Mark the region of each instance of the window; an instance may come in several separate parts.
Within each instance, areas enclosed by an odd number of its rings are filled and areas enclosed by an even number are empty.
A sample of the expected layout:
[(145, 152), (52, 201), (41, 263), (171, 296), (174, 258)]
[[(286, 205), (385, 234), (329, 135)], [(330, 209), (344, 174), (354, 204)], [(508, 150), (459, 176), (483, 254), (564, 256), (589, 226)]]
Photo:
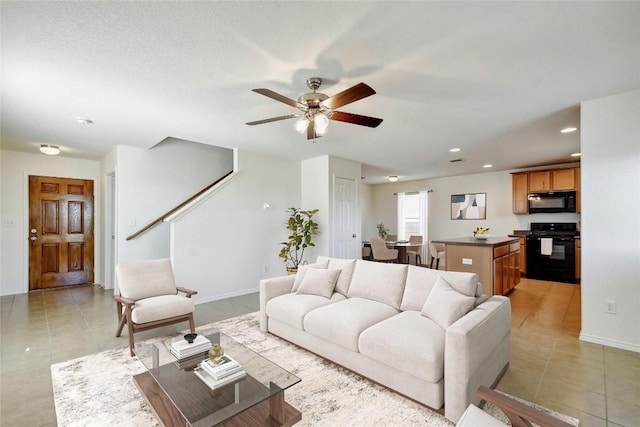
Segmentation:
[(398, 193), (398, 240), (408, 240), (411, 235), (419, 235), (423, 236), (423, 241), (427, 241), (427, 224), (428, 200), (426, 191), (416, 192)]

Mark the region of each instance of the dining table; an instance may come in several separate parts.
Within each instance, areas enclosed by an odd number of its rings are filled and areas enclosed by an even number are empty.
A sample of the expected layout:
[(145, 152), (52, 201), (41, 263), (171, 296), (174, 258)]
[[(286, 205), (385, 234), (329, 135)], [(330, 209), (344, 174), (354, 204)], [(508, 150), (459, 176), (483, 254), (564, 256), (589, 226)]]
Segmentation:
[[(416, 243), (405, 241), (399, 240), (401, 241), (385, 241), (387, 248), (398, 249), (398, 257), (395, 263), (404, 264), (408, 264), (407, 253), (407, 248), (416, 248), (419, 253), (424, 243)], [(370, 247), (370, 241), (363, 241), (363, 247)]]

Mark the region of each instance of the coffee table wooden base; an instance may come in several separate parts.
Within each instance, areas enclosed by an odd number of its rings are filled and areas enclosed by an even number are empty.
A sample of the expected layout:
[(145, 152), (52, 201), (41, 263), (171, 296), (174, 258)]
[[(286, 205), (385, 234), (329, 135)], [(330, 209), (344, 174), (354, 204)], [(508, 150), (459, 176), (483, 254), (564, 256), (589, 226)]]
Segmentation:
[[(284, 401), (284, 391), (256, 405), (218, 425), (228, 427), (269, 426), (269, 427), (292, 426), (301, 420), (301, 412)], [(169, 427), (190, 425), (150, 373), (144, 372), (133, 377), (134, 383), (153, 411), (161, 425)], [(284, 417), (280, 423), (276, 418)]]

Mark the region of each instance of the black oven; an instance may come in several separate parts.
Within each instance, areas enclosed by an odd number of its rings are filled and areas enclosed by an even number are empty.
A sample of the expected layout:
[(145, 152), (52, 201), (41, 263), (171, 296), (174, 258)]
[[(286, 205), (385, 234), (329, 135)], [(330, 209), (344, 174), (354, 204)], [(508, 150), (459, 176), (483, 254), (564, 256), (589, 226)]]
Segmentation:
[(531, 234), (526, 237), (527, 263), (527, 278), (570, 283), (576, 283), (575, 270), (575, 238), (578, 234), (575, 223), (531, 223)]

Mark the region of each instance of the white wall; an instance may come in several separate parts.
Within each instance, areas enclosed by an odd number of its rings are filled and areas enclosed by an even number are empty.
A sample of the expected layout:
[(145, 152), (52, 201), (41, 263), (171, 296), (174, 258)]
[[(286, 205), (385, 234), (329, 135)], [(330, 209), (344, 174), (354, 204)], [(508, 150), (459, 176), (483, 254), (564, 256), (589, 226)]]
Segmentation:
[(312, 240), (316, 246), (305, 249), (304, 259), (311, 263), (320, 255), (330, 255), (331, 246), (330, 241), (330, 205), (329, 195), (330, 195), (330, 156), (320, 156), (320, 157), (304, 160), (300, 164), (301, 174), (301, 206), (296, 206), (305, 210), (320, 209), (314, 217), (319, 226), (319, 231), (321, 233)]
[(118, 145), (116, 151), (117, 185), (117, 261), (121, 262), (166, 257), (170, 257), (170, 228), (168, 223), (161, 223), (134, 239), (127, 241), (126, 237), (139, 230), (213, 182), (233, 168), (233, 150), (185, 141), (174, 140), (159, 144), (151, 149), (145, 149)]
[(94, 281), (100, 283), (102, 276), (101, 266), (102, 212), (101, 182), (100, 178), (100, 162), (96, 161), (75, 159), (61, 156), (50, 156), (0, 150), (1, 211), (0, 234), (1, 247), (0, 260), (0, 296), (28, 292), (28, 248), (27, 240), (29, 223), (28, 216), (28, 175), (34, 175), (94, 180), (94, 255), (95, 259), (94, 272)]
[[(286, 274), (284, 262), (278, 255), (281, 247), (278, 243), (286, 239), (287, 231), (284, 225), (288, 216), (285, 212), (287, 208), (300, 205), (300, 162), (238, 150), (238, 174), (230, 184), (223, 187), (195, 209), (173, 224), (174, 264), (178, 285), (197, 290), (196, 301), (205, 302), (258, 291), (260, 279)], [(271, 207), (264, 210), (264, 203), (268, 203)]]
[[(375, 224), (382, 221), (392, 234), (397, 234), (397, 200), (394, 193), (432, 190), (429, 194), (429, 240), (433, 240), (469, 236), (477, 226), (490, 228), (492, 236), (506, 236), (516, 230), (528, 230), (531, 222), (580, 222), (580, 214), (570, 213), (519, 215), (512, 214), (512, 183), (510, 171), (499, 171), (486, 173), (434, 179), (371, 185), (373, 211), (368, 215), (364, 212), (362, 217), (368, 217), (368, 227), (362, 231), (364, 238), (377, 237), (377, 230)], [(451, 194), (487, 193), (487, 211), (486, 220), (451, 220), (450, 215)]]
[[(581, 339), (640, 352), (640, 90), (581, 103), (582, 197), (582, 324)], [(617, 314), (604, 313), (605, 300), (616, 301)]]

